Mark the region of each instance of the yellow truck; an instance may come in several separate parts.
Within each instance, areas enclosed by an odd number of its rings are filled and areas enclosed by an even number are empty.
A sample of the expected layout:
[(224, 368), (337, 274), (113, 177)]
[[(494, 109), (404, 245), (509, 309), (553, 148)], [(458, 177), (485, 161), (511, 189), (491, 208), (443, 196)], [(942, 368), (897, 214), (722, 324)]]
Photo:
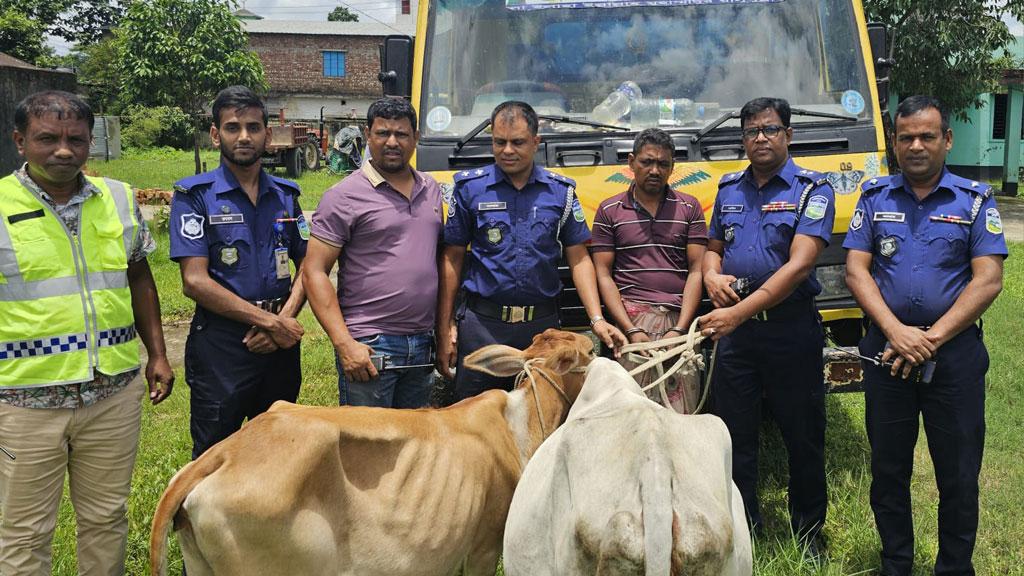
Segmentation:
[[(486, 126), (491, 110), (500, 102), (512, 99), (529, 102), (542, 117), (537, 163), (572, 178), (589, 223), (601, 201), (626, 189), (633, 178), (626, 161), (637, 131), (658, 126), (673, 135), (676, 163), (669, 185), (698, 198), (709, 218), (721, 176), (746, 168), (738, 117), (740, 107), (755, 96), (785, 97), (793, 106), (791, 154), (801, 166), (824, 173), (835, 189), (837, 213), (832, 241), (815, 269), (824, 290), (816, 300), (834, 344), (851, 345), (860, 336), (860, 312), (845, 285), (842, 242), (858, 198), (860, 181), (888, 173), (882, 117), (888, 90), (884, 61), (871, 56), (885, 54), (885, 28), (866, 24), (860, 0), (420, 0), (416, 38), (388, 36), (381, 50), (384, 93), (410, 97), (420, 116), (420, 139), (414, 162), (450, 190), (453, 174), (494, 162)], [(562, 305), (565, 326), (586, 326), (586, 319), (566, 271)], [(829, 366), (831, 385), (841, 387), (859, 378), (856, 364), (845, 357)]]

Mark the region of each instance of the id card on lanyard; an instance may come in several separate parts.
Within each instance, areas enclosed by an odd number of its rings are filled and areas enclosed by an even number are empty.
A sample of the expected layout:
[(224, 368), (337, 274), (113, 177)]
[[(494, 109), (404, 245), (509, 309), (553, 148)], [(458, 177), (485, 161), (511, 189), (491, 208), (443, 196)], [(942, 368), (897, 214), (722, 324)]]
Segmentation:
[(290, 279), (289, 258), (288, 247), (277, 247), (274, 251), (276, 270), (276, 276), (278, 280), (286, 279)]

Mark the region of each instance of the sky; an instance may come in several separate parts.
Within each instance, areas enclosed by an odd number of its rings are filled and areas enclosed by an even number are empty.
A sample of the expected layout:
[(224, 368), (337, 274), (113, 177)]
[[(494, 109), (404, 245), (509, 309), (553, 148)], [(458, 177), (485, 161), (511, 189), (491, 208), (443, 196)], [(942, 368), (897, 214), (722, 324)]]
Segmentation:
[(335, 0), (239, 0), (239, 4), (243, 4), (246, 9), (268, 19), (291, 20), (310, 20), (325, 21), (327, 16), (336, 6), (343, 5), (360, 17), (360, 21), (372, 21), (377, 20), (387, 23), (394, 22), (398, 0), (351, 0), (347, 2), (339, 2)]

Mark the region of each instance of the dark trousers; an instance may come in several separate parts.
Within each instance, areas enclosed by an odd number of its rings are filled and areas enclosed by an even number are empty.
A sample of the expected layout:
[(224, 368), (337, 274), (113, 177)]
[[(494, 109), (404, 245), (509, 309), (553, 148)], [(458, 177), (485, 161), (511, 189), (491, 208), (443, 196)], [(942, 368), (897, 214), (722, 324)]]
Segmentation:
[(712, 411), (727, 424), (733, 443), (733, 479), (741, 494), (751, 526), (756, 528), (761, 522), (757, 492), (759, 436), (762, 404), (767, 406), (779, 428), (788, 453), (789, 474), (788, 497), (792, 529), (800, 537), (814, 536), (824, 524), (827, 506), (824, 460), (825, 426), (824, 388), (822, 351), (824, 340), (819, 316), (809, 303), (806, 312), (787, 320), (748, 320), (732, 333), (719, 341), (712, 385)]
[[(925, 384), (890, 376), (889, 369), (864, 364), (866, 424), (871, 450), (872, 481), (870, 499), (882, 545), (881, 560), (883, 573), (894, 576), (910, 575), (912, 566), (914, 541), (910, 488), (915, 446), (918, 438), (919, 420), (922, 415), (939, 494), (938, 520), (939, 550), (935, 565), (935, 575), (974, 575), (972, 559), (978, 521), (978, 483), (984, 444), (984, 379), (989, 361), (979, 328), (972, 326), (939, 348), (932, 383)], [(885, 338), (877, 328), (871, 327), (859, 346), (862, 354), (872, 357), (884, 348)]]
[(251, 419), (265, 411), (278, 399), (293, 402), (297, 399), (301, 381), (300, 346), (267, 354), (256, 354), (248, 351), (242, 340), (250, 327), (198, 308), (192, 322), (185, 353), (185, 378), (191, 390), (191, 405), (190, 428), (193, 444), (192, 458), (196, 458), (212, 446), (239, 429), (246, 418)]
[(463, 368), (463, 363), (466, 356), (489, 344), (503, 344), (522, 350), (530, 345), (534, 336), (549, 328), (559, 328), (559, 321), (557, 313), (528, 322), (510, 323), (480, 315), (467, 307), (458, 323), (458, 337), (457, 346), (458, 354), (455, 378), (455, 402), (474, 396), (486, 390), (498, 388), (510, 391), (515, 379), (511, 377), (500, 378), (476, 371)]

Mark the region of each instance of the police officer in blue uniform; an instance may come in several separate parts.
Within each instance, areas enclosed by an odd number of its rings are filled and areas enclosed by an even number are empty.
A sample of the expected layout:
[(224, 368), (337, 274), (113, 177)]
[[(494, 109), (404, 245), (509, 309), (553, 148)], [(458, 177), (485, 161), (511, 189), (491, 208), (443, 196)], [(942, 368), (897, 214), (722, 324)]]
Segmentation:
[[(594, 333), (611, 348), (628, 343), (620, 331), (602, 318), (593, 265), (584, 243), (591, 237), (582, 208), (574, 192), (575, 181), (535, 165), (534, 157), (540, 143), (537, 114), (529, 104), (511, 101), (500, 104), (492, 113), (491, 120), (495, 165), (457, 173), (445, 228), (438, 310), (438, 370), (450, 379), (450, 368), (456, 365), (455, 394), (457, 401), (491, 388), (511, 386), (511, 379), (498, 379), (463, 368), (463, 357), (487, 344), (504, 344), (520, 349), (528, 347), (534, 335), (559, 326), (557, 297), (561, 289), (557, 268), (563, 249)], [(457, 342), (453, 340), (453, 309), (469, 245), (464, 281), (465, 301), (458, 314)]]
[(879, 367), (864, 362), (866, 424), (871, 450), (872, 481), (870, 499), (882, 545), (881, 556), (882, 573), (891, 576), (911, 575), (914, 550), (910, 490), (914, 451), (922, 415), (939, 493), (939, 549), (934, 569), (935, 575), (974, 575), (972, 559), (978, 521), (978, 484), (984, 441), (985, 376), (989, 363), (979, 319), (1001, 290), (1003, 261), (1008, 254), (1000, 216), (989, 186), (954, 175), (945, 167), (945, 157), (954, 142), (946, 111), (936, 98), (913, 95), (899, 104), (895, 120), (894, 149), (902, 174), (865, 181), (844, 245), (848, 250), (846, 282), (870, 321), (859, 351), (868, 358), (878, 355), (893, 365)]
[(824, 552), (820, 532), (825, 520), (827, 504), (824, 462), (825, 416), (822, 353), (824, 341), (820, 318), (813, 301), (821, 289), (813, 270), (815, 261), (830, 239), (834, 218), (834, 191), (820, 173), (799, 168), (787, 154), (792, 135), (789, 104), (781, 98), (757, 98), (741, 108), (742, 137), (750, 165), (745, 171), (724, 176), (719, 184), (703, 267), (705, 287), (716, 309), (700, 318), (701, 333), (718, 341), (712, 386), (713, 412), (725, 421), (733, 441), (733, 477), (740, 491), (751, 524), (757, 534), (761, 521), (757, 493), (758, 436), (762, 404), (766, 404), (778, 425), (789, 455), (789, 507), (793, 532), (803, 540), (812, 559)]
[(267, 111), (261, 100), (248, 88), (237, 86), (220, 91), (213, 104), (211, 138), (221, 151), (221, 167), (177, 182), (171, 205), (170, 257), (180, 264), (184, 293), (197, 303), (186, 346), (184, 375), (191, 390), (191, 430), (194, 458), (241, 427), (242, 421), (266, 410), (276, 400), (296, 401), (301, 380), (299, 342), (304, 330), (295, 318), (305, 301), (299, 273), (292, 277), (289, 260), (298, 268), (305, 253), (308, 228), (298, 203), (299, 188), (295, 183), (269, 175), (262, 170), (260, 158), (270, 137)]

